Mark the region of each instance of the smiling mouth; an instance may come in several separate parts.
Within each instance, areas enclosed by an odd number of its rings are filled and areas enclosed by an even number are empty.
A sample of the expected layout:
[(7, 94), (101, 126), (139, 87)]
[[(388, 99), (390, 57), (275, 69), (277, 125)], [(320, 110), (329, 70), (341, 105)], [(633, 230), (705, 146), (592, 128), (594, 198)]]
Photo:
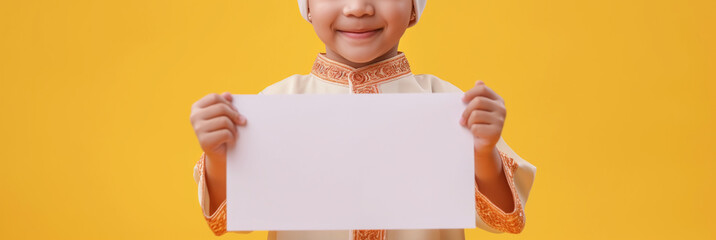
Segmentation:
[(380, 29), (370, 30), (346, 31), (338, 30), (337, 31), (341, 34), (350, 38), (357, 39), (366, 39), (371, 37), (382, 31), (382, 28), (378, 28)]

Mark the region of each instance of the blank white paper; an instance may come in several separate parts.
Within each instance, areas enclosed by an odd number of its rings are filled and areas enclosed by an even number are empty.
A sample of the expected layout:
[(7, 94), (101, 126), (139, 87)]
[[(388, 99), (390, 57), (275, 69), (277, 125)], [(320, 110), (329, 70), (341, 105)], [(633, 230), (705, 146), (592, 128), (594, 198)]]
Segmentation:
[(431, 94), (291, 95), (234, 95), (233, 103), (248, 120), (247, 126), (238, 127), (239, 138), (235, 145), (229, 147), (227, 155), (227, 229), (231, 231), (264, 230), (337, 230), (360, 229), (424, 229), (475, 228), (475, 209), (473, 140), (469, 131), (458, 123), (465, 106), (461, 101), (462, 93)]

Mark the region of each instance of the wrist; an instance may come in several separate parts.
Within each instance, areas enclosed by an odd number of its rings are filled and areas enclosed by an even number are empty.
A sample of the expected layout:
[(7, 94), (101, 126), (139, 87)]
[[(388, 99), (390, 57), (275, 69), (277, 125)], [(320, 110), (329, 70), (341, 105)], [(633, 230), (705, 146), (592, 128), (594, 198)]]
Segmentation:
[(226, 164), (225, 155), (222, 159), (222, 156), (212, 156), (206, 155), (205, 158), (205, 169), (206, 173), (204, 173), (208, 176), (211, 176), (212, 179), (216, 179), (218, 178), (223, 179), (225, 178), (226, 170)]
[(493, 147), (492, 149), (481, 152), (475, 152), (475, 174), (478, 179), (485, 181), (490, 181), (497, 180), (503, 175), (503, 171), (502, 160), (496, 147)]
[(496, 145), (488, 145), (490, 146), (478, 147), (477, 146), (474, 148), (475, 154), (475, 156), (481, 158), (494, 158), (495, 156), (499, 157), (499, 154), (497, 150)]

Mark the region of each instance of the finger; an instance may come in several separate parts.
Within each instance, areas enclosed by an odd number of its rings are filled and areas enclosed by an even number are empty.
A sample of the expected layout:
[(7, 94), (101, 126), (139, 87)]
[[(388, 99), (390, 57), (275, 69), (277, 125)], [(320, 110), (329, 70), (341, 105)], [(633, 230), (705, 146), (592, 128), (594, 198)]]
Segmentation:
[(243, 121), (242, 122), (242, 117), (239, 112), (233, 109), (229, 106), (225, 104), (218, 103), (205, 108), (198, 111), (197, 116), (200, 120), (206, 120), (218, 117), (219, 116), (226, 116), (230, 119), (237, 125), (241, 125)]
[(232, 102), (233, 101), (233, 97), (231, 93), (227, 92), (225, 92), (220, 95), (229, 102)]
[[(229, 106), (234, 110), (237, 112), (239, 112), (238, 111), (237, 107), (233, 104), (233, 96), (232, 94), (228, 92), (224, 92), (221, 96), (227, 101)], [(239, 121), (238, 125), (245, 125), (246, 121), (246, 120), (243, 116), (239, 114)]]
[(495, 122), (494, 119), (495, 117), (489, 112), (482, 110), (475, 110), (470, 113), (469, 119), (468, 117), (467, 122), (467, 126), (471, 126), (470, 127), (474, 124), (491, 124)]
[(474, 98), (478, 96), (482, 96), (495, 100), (501, 100), (500, 96), (491, 89), (485, 85), (483, 81), (478, 81), (474, 87), (466, 92), (465, 93), (463, 98), (463, 102), (468, 102), (472, 100)]
[(237, 129), (234, 123), (228, 117), (224, 116), (220, 116), (218, 117), (203, 121), (197, 127), (197, 132), (206, 133), (216, 131), (222, 129), (228, 129), (233, 133), (237, 133)]
[(500, 103), (494, 100), (484, 97), (479, 96), (472, 99), (468, 104), (465, 110), (462, 115), (461, 122), (464, 122), (465, 119), (468, 119), (472, 111), (477, 110), (482, 110), (490, 112), (497, 111), (501, 112), (502, 107)]
[(461, 115), (460, 124), (463, 126), (469, 128), (471, 124), (473, 124), (479, 121), (479, 122), (489, 124), (489, 122), (485, 122), (488, 120), (483, 120), (484, 118), (489, 117), (488, 114), (491, 113), (483, 110), (473, 110), (469, 112), (467, 117)]
[(218, 94), (214, 93), (210, 93), (199, 100), (194, 104), (194, 107), (199, 108), (204, 108), (219, 102), (226, 102), (226, 100)]
[(499, 129), (489, 124), (472, 124), (470, 128), (471, 133), (476, 137), (493, 136), (496, 134), (499, 134)]
[(247, 119), (243, 115), (239, 113), (237, 108), (233, 103), (233, 96), (232, 94), (228, 92), (224, 92), (221, 96), (225, 98), (229, 103), (230, 107), (238, 113), (238, 119), (237, 125), (244, 126), (246, 125)]
[(203, 134), (198, 138), (204, 150), (213, 150), (217, 147), (224, 143), (231, 142), (235, 135), (228, 129), (222, 129), (210, 132)]
[(241, 114), (239, 114), (239, 123), (237, 125), (241, 126), (245, 126), (247, 124), (247, 120), (245, 116)]
[(233, 103), (233, 96), (228, 92), (223, 92), (221, 96), (225, 101), (223, 102), (227, 103), (230, 107), (236, 111), (239, 111)]

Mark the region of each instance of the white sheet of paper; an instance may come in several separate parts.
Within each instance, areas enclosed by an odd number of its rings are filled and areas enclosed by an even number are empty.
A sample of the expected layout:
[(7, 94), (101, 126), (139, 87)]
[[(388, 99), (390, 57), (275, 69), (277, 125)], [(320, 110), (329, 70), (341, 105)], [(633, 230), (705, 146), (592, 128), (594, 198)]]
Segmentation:
[(411, 94), (309, 95), (234, 95), (233, 103), (248, 120), (247, 126), (239, 127), (239, 140), (227, 152), (227, 230), (232, 231), (259, 230), (336, 230), (359, 229), (424, 229), (475, 228), (476, 213), (475, 208), (473, 142), (470, 132), (459, 124), (460, 117), (465, 108), (460, 93)]

